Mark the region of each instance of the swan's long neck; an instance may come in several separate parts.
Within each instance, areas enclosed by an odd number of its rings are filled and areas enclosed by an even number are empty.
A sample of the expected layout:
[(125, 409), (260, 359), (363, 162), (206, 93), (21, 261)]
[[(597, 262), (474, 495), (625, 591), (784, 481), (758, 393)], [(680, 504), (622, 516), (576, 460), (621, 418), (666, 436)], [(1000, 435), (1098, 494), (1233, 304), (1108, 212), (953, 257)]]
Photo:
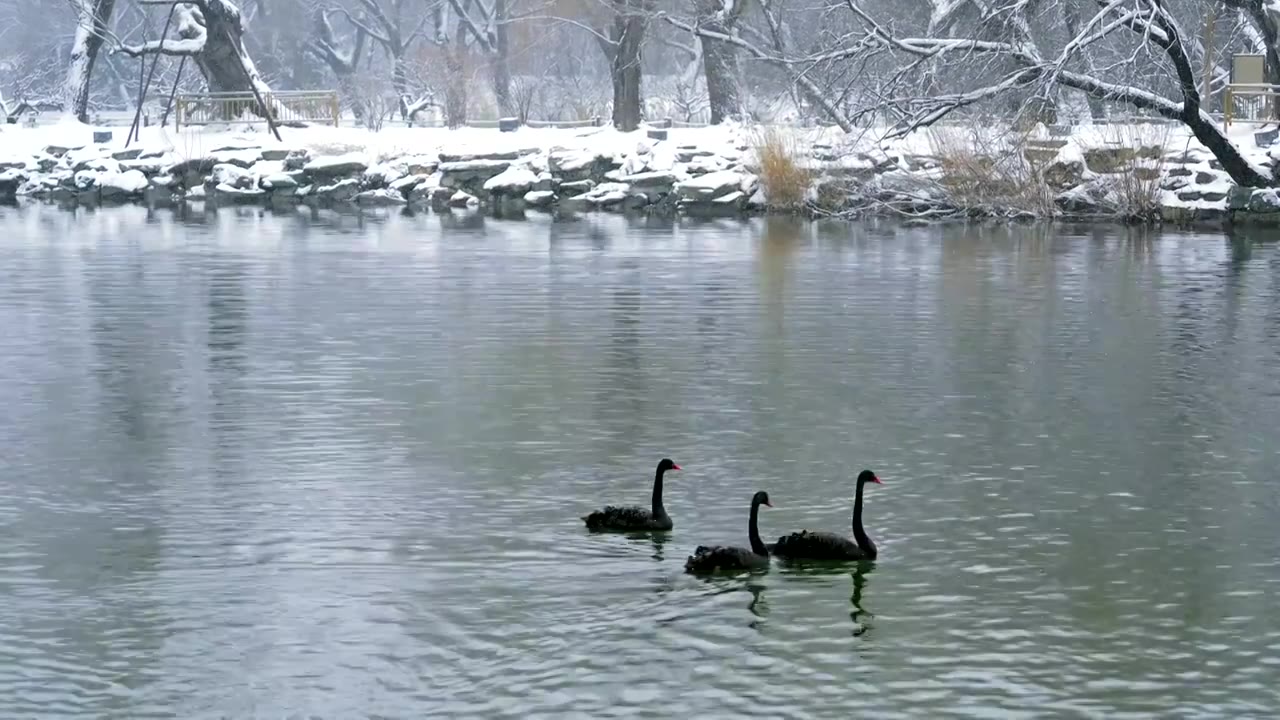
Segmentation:
[(659, 517), (665, 515), (665, 509), (662, 501), (664, 469), (658, 469), (656, 473), (652, 494), (652, 512), (655, 517)]
[(758, 555), (768, 555), (768, 549), (762, 541), (758, 531), (758, 514), (760, 503), (753, 500), (750, 512), (749, 523), (749, 535), (750, 545), (752, 552)]
[(874, 543), (865, 531), (862, 521), (863, 498), (865, 483), (858, 482), (852, 518), (852, 528), (855, 541), (859, 547), (868, 558), (874, 559), (877, 553), (877, 549)]

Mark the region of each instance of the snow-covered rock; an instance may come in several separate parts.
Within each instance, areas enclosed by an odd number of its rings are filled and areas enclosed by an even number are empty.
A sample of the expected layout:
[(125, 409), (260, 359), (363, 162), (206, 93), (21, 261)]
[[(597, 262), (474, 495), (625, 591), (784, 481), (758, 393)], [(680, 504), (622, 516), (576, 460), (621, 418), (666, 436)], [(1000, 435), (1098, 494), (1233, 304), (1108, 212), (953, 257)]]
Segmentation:
[(366, 207), (383, 207), (403, 205), (407, 203), (404, 196), (398, 192), (387, 189), (374, 189), (362, 192), (356, 195), (354, 200), (360, 205)]
[(462, 190), (457, 190), (449, 197), (448, 204), (450, 207), (461, 208), (473, 207), (479, 205), (479, 199)]
[(210, 153), (209, 157), (214, 163), (234, 165), (241, 168), (249, 168), (262, 159), (262, 148), (224, 148)]
[(607, 182), (599, 185), (579, 197), (583, 201), (591, 205), (603, 208), (614, 206), (626, 200), (631, 195), (631, 188), (627, 183)]
[(503, 151), (481, 152), (467, 152), (463, 153), (443, 152), (439, 154), (440, 163), (449, 163), (482, 161), (503, 161), (510, 163), (523, 157), (540, 153), (540, 148), (534, 147)]
[(215, 187), (222, 185), (226, 185), (230, 187), (246, 189), (253, 186), (253, 175), (244, 167), (238, 165), (226, 163), (221, 163), (214, 166), (206, 184)]
[(359, 181), (353, 178), (346, 178), (330, 184), (316, 186), (309, 196), (317, 202), (324, 203), (344, 203), (352, 201), (359, 192)]
[(464, 160), (443, 162), (438, 165), (438, 170), (441, 174), (440, 185), (456, 189), (471, 187), (482, 184), (506, 170), (512, 163), (507, 160)]
[(594, 181), (588, 179), (584, 180), (569, 182), (562, 182), (559, 187), (561, 193), (567, 197), (574, 197), (591, 191), (596, 185)]
[(408, 175), (408, 163), (403, 160), (379, 163), (370, 167), (364, 172), (365, 183), (371, 188), (383, 188)]
[(690, 200), (703, 201), (709, 201), (732, 192), (740, 190), (744, 181), (744, 174), (734, 170), (720, 170), (681, 181), (675, 185), (675, 190), (683, 197)]
[(367, 159), (364, 153), (354, 152), (336, 156), (321, 156), (306, 162), (302, 169), (312, 176), (320, 178), (332, 178), (349, 176), (364, 173), (368, 167)]
[(1100, 214), (1114, 211), (1117, 206), (1110, 183), (1104, 179), (1095, 179), (1065, 191), (1055, 197), (1055, 204), (1064, 212), (1074, 214)]
[(16, 196), (18, 190), (23, 184), (27, 182), (28, 177), (24, 170), (17, 168), (11, 168), (0, 172), (0, 200), (7, 201), (12, 201)]
[(413, 175), (408, 175), (397, 180), (389, 184), (388, 189), (404, 194), (410, 191), (415, 187), (427, 179), (428, 174), (417, 174)]
[(111, 173), (102, 173), (98, 179), (98, 185), (103, 200), (116, 201), (121, 201), (141, 196), (149, 184), (147, 177), (141, 172), (137, 170), (128, 170), (123, 172)]
[(282, 171), (262, 176), (260, 182), (262, 188), (274, 190), (299, 187), (300, 183), (294, 173)]
[(535, 190), (526, 193), (523, 198), (525, 203), (531, 207), (538, 208), (544, 208), (553, 205), (556, 201), (556, 194), (548, 190)]
[(513, 165), (484, 182), (483, 189), (493, 194), (508, 197), (519, 197), (530, 191), (534, 184), (538, 182), (538, 176), (527, 167)]
[(611, 168), (611, 160), (589, 150), (552, 150), (547, 157), (549, 171), (564, 181), (571, 182), (592, 179), (593, 175), (601, 176)]
[(240, 187), (222, 183), (215, 186), (210, 196), (216, 200), (238, 202), (258, 202), (266, 197), (267, 191), (254, 187)]
[(707, 155), (694, 158), (693, 160), (686, 164), (685, 171), (691, 175), (698, 175), (716, 172), (726, 169), (729, 164), (725, 158), (714, 155)]

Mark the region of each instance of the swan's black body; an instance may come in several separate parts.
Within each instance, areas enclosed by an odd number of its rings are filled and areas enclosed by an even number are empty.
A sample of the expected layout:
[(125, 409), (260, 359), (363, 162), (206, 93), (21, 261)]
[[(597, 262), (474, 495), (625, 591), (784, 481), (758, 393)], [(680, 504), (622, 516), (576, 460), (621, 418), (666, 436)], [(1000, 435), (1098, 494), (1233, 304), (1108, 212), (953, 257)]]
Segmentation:
[(607, 506), (582, 518), (589, 530), (598, 531), (664, 531), (673, 529), (673, 521), (667, 513), (662, 501), (663, 481), (666, 470), (680, 470), (681, 468), (669, 459), (664, 458), (658, 465), (654, 482), (650, 510), (637, 506)]
[(749, 533), (750, 549), (734, 546), (700, 546), (696, 548), (694, 554), (687, 559), (685, 567), (686, 572), (694, 574), (709, 574), (718, 572), (750, 570), (767, 567), (769, 563), (769, 552), (759, 535), (757, 521), (760, 504), (772, 507), (766, 492), (760, 491), (753, 496), (749, 519)]
[(781, 537), (769, 550), (780, 557), (791, 559), (832, 560), (852, 560), (873, 559), (877, 558), (877, 547), (864, 530), (862, 522), (863, 494), (866, 483), (873, 482), (879, 484), (880, 480), (872, 471), (864, 470), (858, 476), (852, 519), (853, 539), (830, 532), (815, 532), (804, 530)]

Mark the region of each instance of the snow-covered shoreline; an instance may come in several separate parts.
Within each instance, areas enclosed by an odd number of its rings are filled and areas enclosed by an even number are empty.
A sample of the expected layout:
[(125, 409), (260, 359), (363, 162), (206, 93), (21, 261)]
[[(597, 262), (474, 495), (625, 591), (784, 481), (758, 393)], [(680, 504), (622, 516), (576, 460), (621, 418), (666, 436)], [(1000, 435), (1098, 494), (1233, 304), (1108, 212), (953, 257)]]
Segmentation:
[[(25, 198), (77, 205), (138, 202), (156, 206), (189, 203), (379, 207), (412, 206), (440, 210), (522, 208), (732, 214), (768, 211), (769, 204), (755, 165), (760, 130), (736, 125), (668, 130), (665, 139), (605, 128), (492, 130), (488, 129), (390, 129), (375, 133), (352, 128), (285, 128), (283, 143), (253, 125), (219, 129), (144, 129), (140, 140), (124, 148), (124, 128), (114, 128), (112, 141), (94, 144), (94, 128), (69, 122), (40, 128), (3, 127), (0, 131), (0, 202)], [(1280, 201), (1273, 190), (1236, 189), (1208, 152), (1186, 134), (1165, 128), (1155, 145), (1131, 132), (1127, 148), (1111, 129), (1082, 128), (1064, 137), (1037, 137), (1017, 149), (1019, 155), (1033, 153), (1055, 196), (1046, 216), (1107, 218), (1124, 215), (1121, 181), (1146, 176), (1163, 219), (1176, 222), (1220, 222), (1242, 215), (1280, 218)], [(958, 209), (947, 191), (946, 161), (937, 132), (889, 142), (874, 142), (875, 132), (852, 138), (833, 128), (785, 129), (797, 160), (813, 177), (808, 195), (836, 211), (940, 216)], [(1277, 161), (1261, 149), (1254, 160), (1265, 166)]]

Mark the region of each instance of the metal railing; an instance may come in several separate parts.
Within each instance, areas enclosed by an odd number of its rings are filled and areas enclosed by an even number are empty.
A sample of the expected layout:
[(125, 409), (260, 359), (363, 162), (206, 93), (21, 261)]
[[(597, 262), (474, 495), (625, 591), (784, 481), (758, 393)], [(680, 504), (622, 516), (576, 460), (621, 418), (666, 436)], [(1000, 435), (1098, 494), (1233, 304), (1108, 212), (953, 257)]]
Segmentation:
[[(176, 97), (176, 123), (178, 127), (228, 122), (266, 122), (257, 99), (252, 92), (222, 92), (220, 93), (182, 94)], [(280, 91), (263, 95), (263, 102), (270, 110), (272, 119), (278, 124), (303, 121), (308, 122), (323, 122), (337, 127), (340, 119), (340, 108), (338, 94), (333, 91)]]
[(1277, 110), (1280, 106), (1276, 101), (1280, 96), (1280, 86), (1265, 84), (1230, 84), (1225, 88), (1224, 101), (1224, 124), (1229, 127), (1232, 122), (1244, 122), (1263, 123), (1278, 121)]

